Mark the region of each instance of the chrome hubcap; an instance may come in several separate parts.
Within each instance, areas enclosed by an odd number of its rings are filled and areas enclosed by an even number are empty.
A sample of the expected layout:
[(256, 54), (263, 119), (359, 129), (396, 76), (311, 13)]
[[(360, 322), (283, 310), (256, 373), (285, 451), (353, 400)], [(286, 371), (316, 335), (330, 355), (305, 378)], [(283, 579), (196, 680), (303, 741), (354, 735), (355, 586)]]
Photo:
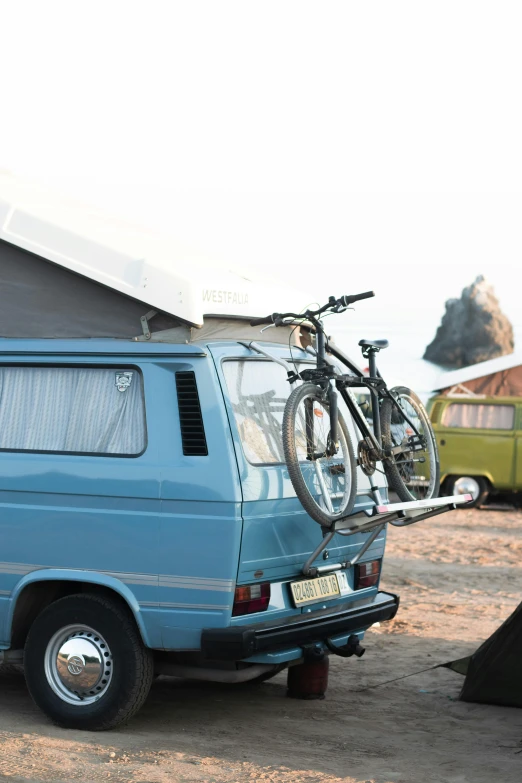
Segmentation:
[(480, 486), (478, 482), (474, 478), (470, 477), (461, 477), (456, 480), (454, 486), (454, 490), (453, 490), (455, 494), (471, 494), (474, 501), (478, 499), (480, 492)]
[(112, 654), (104, 638), (92, 628), (81, 625), (71, 625), (59, 630), (50, 640), (45, 653), (44, 667), (48, 683), (56, 695), (69, 704), (86, 705), (99, 700), (108, 690), (112, 678), (113, 668)]

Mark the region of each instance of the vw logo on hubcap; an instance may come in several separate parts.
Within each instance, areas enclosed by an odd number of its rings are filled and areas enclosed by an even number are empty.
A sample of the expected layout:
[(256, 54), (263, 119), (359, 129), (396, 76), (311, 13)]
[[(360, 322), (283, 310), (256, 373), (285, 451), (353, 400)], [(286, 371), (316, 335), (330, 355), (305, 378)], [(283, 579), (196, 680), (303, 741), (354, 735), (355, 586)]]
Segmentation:
[(67, 667), (69, 672), (74, 675), (80, 675), (84, 670), (85, 666), (85, 662), (83, 656), (75, 655), (70, 655), (67, 660)]

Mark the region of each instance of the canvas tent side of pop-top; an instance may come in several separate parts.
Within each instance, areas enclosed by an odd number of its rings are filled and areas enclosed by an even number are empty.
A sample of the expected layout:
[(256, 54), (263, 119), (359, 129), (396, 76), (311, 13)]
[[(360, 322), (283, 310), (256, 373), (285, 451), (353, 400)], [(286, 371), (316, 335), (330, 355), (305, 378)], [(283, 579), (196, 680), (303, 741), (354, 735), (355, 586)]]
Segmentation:
[(246, 319), (277, 311), (292, 309), (297, 312), (308, 303), (307, 295), (252, 281), (218, 263), (193, 253), (180, 243), (158, 237), (150, 232), (106, 215), (95, 209), (59, 196), (48, 189), (9, 175), (0, 174), (0, 285), (7, 310), (0, 314), (0, 336), (57, 337), (136, 336), (147, 329), (141, 318), (152, 311), (158, 313), (150, 320), (153, 333), (178, 326), (200, 328), (208, 317), (228, 319)]

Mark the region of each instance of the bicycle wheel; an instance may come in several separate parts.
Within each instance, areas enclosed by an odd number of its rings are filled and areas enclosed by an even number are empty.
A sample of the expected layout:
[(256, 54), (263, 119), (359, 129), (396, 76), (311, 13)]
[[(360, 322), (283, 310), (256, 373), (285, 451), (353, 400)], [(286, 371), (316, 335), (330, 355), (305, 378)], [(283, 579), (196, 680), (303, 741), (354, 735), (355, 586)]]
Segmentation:
[(341, 414), (338, 415), (338, 449), (331, 457), (327, 453), (331, 451), (329, 403), (323, 397), (321, 389), (313, 383), (304, 383), (291, 393), (286, 404), (283, 420), (283, 447), (290, 478), (296, 494), (307, 513), (322, 526), (328, 528), (339, 518), (349, 515), (354, 506), (356, 494), (356, 463), (350, 435)]
[[(440, 470), (436, 439), (427, 413), (421, 401), (413, 391), (405, 387), (396, 387), (389, 390), (399, 405), (398, 409), (388, 397), (382, 400), (380, 414), (383, 445), (385, 450), (402, 446), (405, 450), (388, 458), (383, 462), (389, 485), (396, 493), (402, 501), (422, 500), (437, 497), (439, 490)], [(422, 437), (417, 437), (415, 430)]]

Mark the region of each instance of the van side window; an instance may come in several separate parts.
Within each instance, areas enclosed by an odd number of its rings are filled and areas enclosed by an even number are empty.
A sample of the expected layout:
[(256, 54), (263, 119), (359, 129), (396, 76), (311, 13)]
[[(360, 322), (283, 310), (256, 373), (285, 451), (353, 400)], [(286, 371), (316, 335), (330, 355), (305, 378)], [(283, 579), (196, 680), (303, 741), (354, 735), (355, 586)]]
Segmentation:
[(513, 429), (515, 407), (510, 405), (497, 405), (453, 403), (448, 406), (445, 410), (443, 416), (442, 424), (448, 427), (463, 428), (490, 429), (500, 429), (509, 430)]
[(136, 456), (144, 451), (146, 443), (145, 414), (141, 373), (132, 368), (24, 367), (2, 366), (0, 370), (0, 450), (13, 451), (52, 452), (103, 455), (117, 455)]

